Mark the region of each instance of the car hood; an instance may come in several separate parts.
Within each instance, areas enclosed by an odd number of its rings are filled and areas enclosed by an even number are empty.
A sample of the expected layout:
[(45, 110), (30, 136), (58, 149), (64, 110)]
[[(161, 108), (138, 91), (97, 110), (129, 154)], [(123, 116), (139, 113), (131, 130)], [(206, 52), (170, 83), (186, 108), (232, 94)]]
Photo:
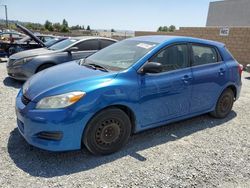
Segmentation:
[(50, 50), (46, 48), (39, 48), (37, 49), (27, 50), (17, 53), (14, 54), (10, 56), (10, 59), (20, 59), (25, 58), (32, 57), (40, 55), (44, 55), (54, 53), (57, 51)]
[(37, 37), (29, 30), (26, 28), (18, 24), (16, 24), (17, 27), (23, 31), (26, 35), (30, 36), (33, 40), (39, 44), (44, 47), (46, 47), (46, 45)]
[(36, 74), (26, 81), (22, 89), (24, 95), (31, 100), (37, 103), (41, 98), (69, 92), (74, 91), (82, 91), (87, 92), (89, 88), (101, 84), (102, 84), (113, 79), (117, 74), (117, 72), (106, 72), (99, 70), (95, 70), (78, 64), (77, 61), (73, 61), (47, 69)]

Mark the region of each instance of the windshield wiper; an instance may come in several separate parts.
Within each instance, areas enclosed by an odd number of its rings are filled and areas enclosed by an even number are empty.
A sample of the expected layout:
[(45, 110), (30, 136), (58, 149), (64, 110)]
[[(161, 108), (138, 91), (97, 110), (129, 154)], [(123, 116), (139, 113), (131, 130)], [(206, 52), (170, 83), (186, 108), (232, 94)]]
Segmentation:
[(97, 70), (101, 70), (107, 72), (108, 72), (108, 69), (105, 67), (101, 65), (93, 63), (88, 63), (90, 64), (83, 64), (84, 66), (88, 66), (96, 70), (99, 69)]

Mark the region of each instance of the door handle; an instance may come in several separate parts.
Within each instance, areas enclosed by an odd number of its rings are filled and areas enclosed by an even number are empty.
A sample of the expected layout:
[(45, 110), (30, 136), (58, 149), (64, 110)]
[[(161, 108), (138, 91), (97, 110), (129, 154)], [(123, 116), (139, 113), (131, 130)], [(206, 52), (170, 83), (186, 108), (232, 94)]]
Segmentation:
[(192, 79), (193, 78), (188, 75), (185, 75), (182, 79), (182, 81), (186, 84), (190, 83), (188, 82), (192, 80)]
[(223, 76), (225, 72), (225, 69), (224, 68), (220, 68), (219, 73), (220, 76)]

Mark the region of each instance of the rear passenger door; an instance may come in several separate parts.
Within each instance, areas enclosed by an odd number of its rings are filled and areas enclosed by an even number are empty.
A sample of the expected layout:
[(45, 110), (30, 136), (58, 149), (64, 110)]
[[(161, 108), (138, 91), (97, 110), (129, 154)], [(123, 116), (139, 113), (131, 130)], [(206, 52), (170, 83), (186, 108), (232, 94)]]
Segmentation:
[(190, 113), (197, 113), (210, 110), (212, 109), (216, 102), (219, 94), (221, 90), (221, 86), (226, 83), (225, 76), (226, 66), (222, 59), (221, 55), (216, 47), (198, 44), (190, 44), (191, 51), (192, 63), (192, 73), (193, 77), (192, 88), (192, 97), (190, 109)]
[(78, 48), (78, 51), (75, 51), (71, 53), (72, 57), (72, 60), (85, 58), (89, 56), (98, 51), (100, 47), (99, 46), (99, 40), (97, 39), (89, 39), (91, 40), (86, 40), (79, 43), (74, 46)]

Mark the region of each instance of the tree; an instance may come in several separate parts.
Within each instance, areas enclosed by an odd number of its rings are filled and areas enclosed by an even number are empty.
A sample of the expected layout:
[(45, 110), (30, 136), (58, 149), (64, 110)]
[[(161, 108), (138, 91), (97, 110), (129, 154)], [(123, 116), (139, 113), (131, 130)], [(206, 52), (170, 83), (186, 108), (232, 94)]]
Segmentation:
[(52, 23), (49, 21), (47, 19), (44, 25), (45, 29), (47, 29), (49, 31), (53, 31), (54, 29)]
[(82, 30), (85, 30), (85, 28), (83, 24), (82, 26)]
[(59, 31), (64, 32), (69, 32), (68, 22), (67, 22), (64, 18), (61, 26), (61, 30)]
[(157, 31), (160, 32), (174, 32), (176, 29), (177, 28), (173, 25), (169, 26), (170, 27), (166, 26), (160, 26)]
[(58, 32), (60, 32), (62, 27), (60, 23), (54, 23), (53, 26), (54, 30)]
[(111, 29), (111, 32), (117, 32), (113, 29)]
[(86, 30), (90, 31), (91, 29), (89, 25), (88, 25)]
[(161, 32), (162, 30), (162, 26), (160, 26), (157, 31), (157, 32)]
[(67, 29), (68, 27), (68, 23), (64, 18), (62, 24), (62, 25), (66, 27)]
[(177, 28), (173, 25), (172, 24), (169, 28), (169, 32), (174, 32), (176, 29)]
[(163, 26), (162, 31), (164, 32), (168, 32), (169, 30), (168, 26)]

